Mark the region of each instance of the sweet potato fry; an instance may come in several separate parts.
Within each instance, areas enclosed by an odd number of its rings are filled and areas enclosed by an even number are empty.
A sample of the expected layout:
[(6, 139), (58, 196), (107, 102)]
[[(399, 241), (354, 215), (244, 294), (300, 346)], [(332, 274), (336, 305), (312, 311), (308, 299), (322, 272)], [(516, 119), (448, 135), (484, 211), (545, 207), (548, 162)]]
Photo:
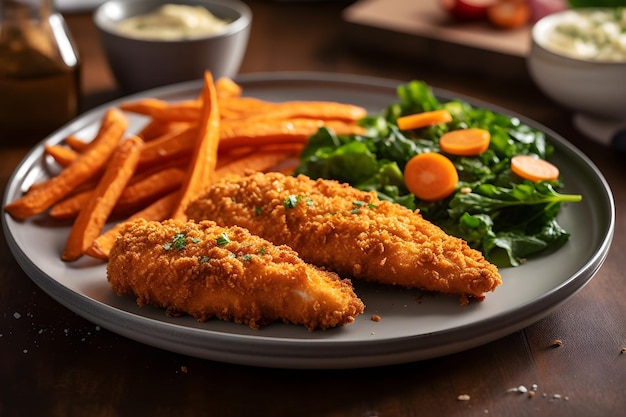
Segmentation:
[[(180, 168), (171, 167), (158, 170), (137, 180), (133, 178), (123, 190), (116, 203), (111, 213), (116, 215), (138, 211), (164, 195), (176, 190), (180, 185), (184, 176), (184, 171)], [(59, 202), (52, 206), (49, 212), (50, 217), (56, 220), (67, 220), (75, 218), (83, 207), (88, 204), (89, 200), (93, 197), (94, 190), (86, 190), (69, 197)]]
[(366, 109), (362, 107), (350, 104), (345, 104), (336, 102), (316, 101), (288, 101), (274, 104), (271, 109), (264, 109), (263, 112), (253, 116), (247, 116), (251, 119), (303, 119), (330, 120), (348, 122), (355, 122), (367, 115)]
[(152, 119), (136, 134), (146, 142), (159, 138), (166, 135), (181, 131), (190, 126), (188, 122), (174, 122), (157, 119)]
[(262, 146), (270, 144), (297, 143), (303, 144), (307, 142), (309, 137), (318, 131), (318, 129), (324, 126), (334, 130), (337, 134), (347, 134), (351, 133), (360, 134), (366, 132), (363, 128), (353, 123), (346, 123), (339, 121), (327, 121), (311, 119), (291, 119), (263, 120), (258, 120), (242, 122), (235, 120), (225, 120), (221, 122), (220, 134), (221, 138), (220, 145), (220, 152), (241, 146)]
[(198, 135), (198, 130), (196, 126), (191, 126), (184, 130), (170, 133), (146, 143), (143, 147), (139, 163), (139, 169), (146, 167), (153, 166), (172, 159), (183, 156), (191, 156), (194, 148), (196, 139)]
[(64, 168), (68, 166), (76, 160), (78, 156), (77, 152), (73, 150), (68, 147), (60, 145), (56, 145), (44, 144), (44, 153), (49, 156), (53, 158), (56, 163), (60, 166)]
[(92, 146), (70, 165), (55, 176), (36, 187), (34, 187), (21, 197), (5, 206), (5, 210), (16, 219), (24, 219), (42, 213), (55, 203), (67, 195), (78, 186), (87, 181), (105, 165), (122, 137), (128, 125), (128, 119), (122, 112), (112, 107), (106, 112), (99, 131)]
[(219, 77), (215, 82), (216, 92), (218, 99), (229, 97), (240, 97), (242, 93), (242, 87), (230, 78), (226, 77)]
[(211, 73), (207, 71), (204, 75), (204, 87), (202, 93), (203, 108), (198, 127), (198, 134), (190, 165), (180, 191), (179, 200), (172, 214), (172, 219), (186, 220), (185, 210), (190, 201), (196, 198), (211, 184), (215, 171), (220, 134), (220, 117), (215, 87)]
[(247, 170), (263, 172), (270, 170), (288, 158), (295, 155), (293, 151), (287, 151), (267, 151), (255, 152), (237, 159), (217, 169), (215, 173), (215, 180), (221, 179), (230, 175), (241, 175)]
[(66, 137), (64, 141), (64, 143), (77, 153), (81, 153), (85, 151), (89, 147), (92, 142), (88, 142), (74, 135), (69, 135), (71, 136)]
[(141, 209), (162, 196), (177, 190), (181, 185), (185, 175), (184, 170), (179, 168), (167, 168), (156, 172), (138, 181), (128, 185), (122, 193), (114, 208), (113, 213), (117, 214), (130, 213), (137, 211)]
[(252, 97), (224, 97), (219, 100), (221, 119), (243, 119), (248, 117), (255, 116), (262, 112), (272, 110), (276, 104), (267, 101)]
[(50, 209), (48, 214), (52, 218), (60, 221), (74, 219), (80, 211), (82, 207), (85, 207), (93, 195), (93, 189), (88, 189), (70, 196), (53, 205)]
[(120, 104), (120, 108), (125, 111), (148, 116), (163, 121), (180, 121), (197, 122), (199, 115), (199, 111), (203, 104), (196, 99), (184, 100), (172, 103), (153, 98), (146, 98), (130, 102), (124, 102)]
[(80, 211), (70, 231), (65, 248), (61, 257), (63, 261), (71, 262), (80, 258), (99, 235), (124, 188), (134, 173), (139, 157), (143, 141), (136, 135), (121, 142), (116, 149), (107, 168), (87, 204)]
[(121, 229), (126, 222), (135, 220), (140, 218), (151, 221), (159, 221), (166, 220), (170, 215), (178, 200), (178, 192), (174, 192), (162, 197), (150, 205), (130, 216), (126, 221), (117, 223), (99, 236), (93, 242), (87, 249), (84, 254), (98, 259), (107, 260), (111, 249)]

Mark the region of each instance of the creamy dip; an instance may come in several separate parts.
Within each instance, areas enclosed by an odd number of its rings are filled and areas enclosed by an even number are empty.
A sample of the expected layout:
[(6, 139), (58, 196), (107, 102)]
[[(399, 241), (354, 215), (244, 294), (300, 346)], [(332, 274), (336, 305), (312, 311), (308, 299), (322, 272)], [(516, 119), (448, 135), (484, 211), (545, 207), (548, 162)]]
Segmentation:
[(203, 37), (217, 34), (223, 31), (229, 22), (218, 18), (205, 8), (201, 6), (192, 6), (172, 4), (165, 4), (155, 11), (147, 14), (129, 18), (120, 22), (117, 27), (119, 33), (138, 38), (157, 40), (178, 40)]
[(563, 18), (557, 23), (547, 37), (545, 47), (555, 52), (575, 58), (602, 61), (626, 61), (626, 9), (608, 9), (569, 11), (563, 14)]

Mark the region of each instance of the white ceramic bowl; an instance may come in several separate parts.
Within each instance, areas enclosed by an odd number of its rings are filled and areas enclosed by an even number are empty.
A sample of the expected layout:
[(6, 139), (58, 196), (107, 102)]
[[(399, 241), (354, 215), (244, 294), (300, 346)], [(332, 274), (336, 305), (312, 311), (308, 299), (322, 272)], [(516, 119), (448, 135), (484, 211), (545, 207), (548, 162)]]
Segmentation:
[(576, 58), (556, 52), (551, 48), (547, 40), (556, 25), (572, 13), (585, 12), (590, 9), (572, 9), (545, 16), (532, 27), (531, 46), (527, 61), (527, 67), (532, 78), (538, 87), (550, 98), (561, 105), (574, 111), (576, 125), (594, 139), (606, 142), (611, 140), (616, 131), (626, 126), (626, 61), (613, 61)]
[[(238, 72), (247, 47), (252, 17), (252, 12), (246, 4), (238, 0), (137, 0), (133, 1), (109, 0), (102, 4), (94, 13), (94, 21), (99, 33), (111, 69), (121, 88), (127, 92), (136, 92), (159, 86), (201, 78), (205, 70), (210, 70), (215, 79), (222, 76), (234, 77)], [(121, 34), (117, 28), (120, 21), (130, 17), (146, 14), (154, 11), (163, 5), (171, 3), (205, 7), (217, 17), (230, 22), (224, 30), (217, 34), (196, 38), (177, 40), (148, 40)]]

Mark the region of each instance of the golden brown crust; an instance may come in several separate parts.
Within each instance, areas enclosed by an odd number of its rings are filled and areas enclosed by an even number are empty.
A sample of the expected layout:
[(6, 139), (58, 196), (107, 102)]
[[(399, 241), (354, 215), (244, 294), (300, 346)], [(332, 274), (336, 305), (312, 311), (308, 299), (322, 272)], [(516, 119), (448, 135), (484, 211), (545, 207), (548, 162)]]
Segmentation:
[(364, 309), (363, 303), (354, 293), (350, 281), (341, 279), (335, 274), (306, 264), (287, 246), (278, 247), (240, 227), (219, 227), (214, 222), (202, 221), (197, 223), (169, 220), (161, 223), (138, 220), (125, 226), (112, 249), (107, 269), (108, 279), (117, 295), (134, 294), (139, 305), (151, 305), (166, 308), (169, 315), (189, 314), (201, 322), (213, 317), (248, 324), (252, 329), (279, 320), (289, 323), (301, 324), (310, 329), (335, 327), (351, 323)]
[(379, 200), (374, 192), (363, 192), (347, 185), (328, 180), (313, 180), (304, 176), (292, 177), (277, 173), (252, 173), (234, 181), (224, 181), (212, 186), (205, 196), (192, 203), (187, 210), (188, 218), (198, 220), (209, 219), (223, 225), (238, 225), (276, 244), (289, 245), (307, 262), (328, 268), (342, 275), (383, 283), (444, 293), (479, 299), (502, 283), (497, 268), (485, 260), (481, 253), (469, 247), (465, 241), (448, 235), (435, 225), (427, 221), (419, 214), (399, 205)]

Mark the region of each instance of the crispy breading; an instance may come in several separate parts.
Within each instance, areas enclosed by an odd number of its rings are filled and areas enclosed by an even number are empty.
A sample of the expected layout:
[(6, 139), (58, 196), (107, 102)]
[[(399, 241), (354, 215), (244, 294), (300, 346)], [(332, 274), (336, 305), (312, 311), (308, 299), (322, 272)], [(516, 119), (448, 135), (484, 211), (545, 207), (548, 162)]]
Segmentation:
[(187, 211), (188, 218), (198, 220), (209, 219), (223, 225), (238, 225), (276, 244), (289, 245), (307, 262), (330, 269), (341, 275), (382, 283), (458, 295), (464, 303), (468, 297), (483, 299), (484, 293), (492, 291), (502, 282), (496, 267), (485, 260), (480, 252), (469, 247), (465, 241), (446, 234), (437, 226), (427, 221), (418, 213), (396, 204), (380, 200), (374, 192), (364, 192), (332, 180), (313, 180), (303, 175), (292, 177), (277, 173), (249, 173), (236, 180), (223, 181), (213, 185), (204, 196), (190, 204)]
[(151, 305), (166, 308), (168, 315), (189, 314), (199, 321), (205, 321), (213, 317), (248, 324), (253, 330), (275, 321), (305, 325), (310, 330), (334, 327), (351, 323), (364, 309), (363, 302), (355, 295), (350, 280), (341, 279), (335, 274), (307, 264), (301, 260), (293, 250), (285, 246), (277, 246), (238, 227), (219, 227), (213, 221), (185, 222), (170, 220), (160, 222), (137, 220), (126, 224), (112, 249), (107, 268), (107, 277), (114, 291), (119, 295), (130, 294), (136, 296), (138, 305)]

